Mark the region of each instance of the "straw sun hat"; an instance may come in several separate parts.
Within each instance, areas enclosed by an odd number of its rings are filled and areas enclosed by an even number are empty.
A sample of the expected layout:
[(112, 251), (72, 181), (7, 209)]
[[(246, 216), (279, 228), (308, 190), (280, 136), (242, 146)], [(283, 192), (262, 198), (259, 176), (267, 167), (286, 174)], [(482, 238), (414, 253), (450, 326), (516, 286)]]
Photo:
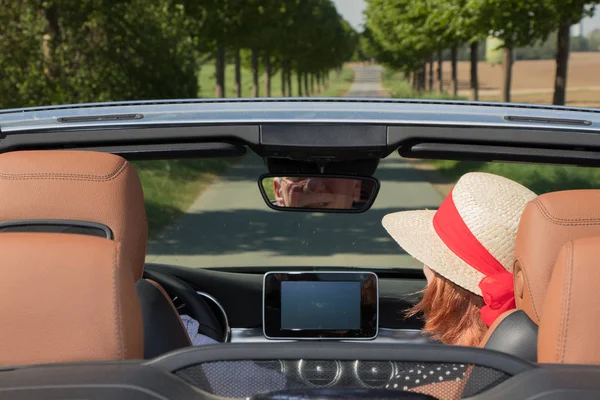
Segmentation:
[[(456, 284), (480, 296), (482, 292), (479, 284), (486, 275), (471, 266), (478, 263), (482, 255), (492, 260), (499, 269), (503, 268), (512, 273), (513, 254), (517, 230), (521, 216), (528, 202), (535, 198), (536, 194), (520, 184), (500, 176), (486, 173), (467, 173), (461, 177), (438, 211), (424, 210), (399, 212), (386, 215), (382, 222), (384, 227), (392, 237), (405, 251), (437, 273)], [(461, 246), (467, 254), (456, 255)], [(473, 255), (473, 249), (481, 250)], [(512, 276), (505, 276), (508, 280)], [(470, 265), (465, 260), (471, 261)], [(508, 275), (502, 270), (503, 275)]]

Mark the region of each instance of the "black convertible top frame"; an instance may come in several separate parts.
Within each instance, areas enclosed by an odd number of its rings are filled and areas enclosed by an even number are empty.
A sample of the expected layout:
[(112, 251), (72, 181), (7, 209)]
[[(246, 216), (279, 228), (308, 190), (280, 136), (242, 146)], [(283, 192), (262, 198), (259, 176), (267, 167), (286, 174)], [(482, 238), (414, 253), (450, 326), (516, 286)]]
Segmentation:
[(134, 102), (94, 104), (0, 111), (0, 152), (27, 149), (80, 149), (102, 151), (119, 154), (131, 159), (148, 158), (213, 157), (242, 156), (248, 148), (272, 162), (274, 173), (285, 169), (295, 162), (297, 173), (302, 171), (327, 168), (339, 173), (345, 171), (334, 166), (359, 160), (365, 161), (363, 172), (373, 170), (378, 160), (397, 150), (402, 157), (470, 160), (479, 161), (508, 161), (600, 166), (600, 110), (593, 109), (515, 104), (430, 101), (331, 99), (263, 99), (257, 100)]

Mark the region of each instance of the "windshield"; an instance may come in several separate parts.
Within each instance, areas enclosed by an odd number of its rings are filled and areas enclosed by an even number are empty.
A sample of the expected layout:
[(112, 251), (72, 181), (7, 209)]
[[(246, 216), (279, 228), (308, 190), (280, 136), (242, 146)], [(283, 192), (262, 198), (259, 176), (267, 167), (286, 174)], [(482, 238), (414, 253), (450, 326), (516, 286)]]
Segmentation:
[(150, 228), (147, 262), (167, 264), (196, 268), (219, 267), (264, 267), (297, 266), (409, 268), (421, 268), (422, 264), (404, 252), (382, 227), (382, 218), (387, 214), (399, 211), (437, 208), (460, 176), (471, 171), (489, 172), (505, 176), (525, 185), (538, 194), (557, 190), (600, 187), (600, 170), (592, 168), (505, 163), (484, 163), (449, 161), (407, 161), (394, 154), (383, 160), (374, 176), (381, 181), (381, 190), (372, 208), (363, 214), (341, 214), (275, 211), (267, 207), (259, 191), (257, 177), (267, 171), (264, 161), (252, 153), (240, 159), (145, 161), (135, 163), (143, 183)]

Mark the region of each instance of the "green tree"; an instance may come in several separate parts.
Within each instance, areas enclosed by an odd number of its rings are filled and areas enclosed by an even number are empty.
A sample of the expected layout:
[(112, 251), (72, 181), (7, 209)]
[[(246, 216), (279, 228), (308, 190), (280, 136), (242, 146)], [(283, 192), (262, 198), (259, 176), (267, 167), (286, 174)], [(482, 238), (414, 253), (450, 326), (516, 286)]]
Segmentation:
[(395, 69), (401, 69), (408, 73), (413, 73), (413, 83), (416, 89), (421, 90), (425, 89), (425, 70), (427, 61), (438, 47), (438, 37), (431, 36), (431, 27), (427, 24), (431, 9), (429, 3), (425, 0), (368, 0), (365, 12), (366, 16), (366, 26), (377, 47), (381, 50), (380, 55), (387, 65)]
[[(433, 0), (432, 7), (432, 11), (428, 19), (428, 25), (431, 26), (431, 32), (438, 37), (440, 42), (439, 48), (456, 47), (468, 42), (469, 46), (470, 74), (470, 84), (472, 91), (472, 100), (478, 100), (478, 63), (480, 50), (479, 45), (485, 38), (486, 32), (481, 29), (482, 23), (482, 14), (481, 9), (476, 2), (468, 0), (457, 0), (453, 1), (443, 0)], [(453, 95), (457, 95), (456, 89), (457, 85), (456, 78), (456, 56), (457, 51), (455, 50), (452, 57)]]
[(513, 51), (516, 47), (529, 45), (541, 39), (545, 39), (553, 30), (554, 26), (555, 11), (550, 5), (548, 0), (529, 1), (519, 0), (469, 0), (469, 7), (477, 11), (478, 16), (477, 23), (479, 32), (492, 32), (492, 35), (503, 41), (504, 55), (503, 59), (504, 71), (503, 98), (504, 102), (510, 102), (510, 93), (512, 77)]
[[(215, 75), (215, 97), (222, 98), (226, 96), (225, 77), (226, 59), (228, 46), (237, 44), (242, 29), (242, 25), (240, 19), (243, 14), (240, 9), (244, 7), (244, 0), (205, 0), (203, 6), (195, 8), (205, 14), (203, 27), (200, 33), (211, 41), (214, 45)], [(188, 4), (194, 0), (187, 0)]]
[(600, 3), (598, 0), (553, 0), (552, 3), (556, 15), (555, 19), (558, 30), (556, 50), (556, 72), (554, 86), (553, 104), (560, 105), (564, 105), (566, 100), (566, 86), (568, 63), (570, 44), (570, 27), (574, 24), (579, 23), (583, 18), (594, 15), (595, 6)]
[(39, 16), (39, 8), (35, 7), (32, 1), (28, 0), (17, 2), (2, 0), (0, 4), (0, 23), (3, 27), (0, 31), (0, 68), (2, 75), (0, 82), (0, 108), (10, 108), (52, 103), (49, 81), (44, 72), (45, 63), (40, 47), (41, 39), (45, 33), (45, 23)]
[(469, 6), (468, 0), (458, 0), (454, 1), (442, 0), (432, 0), (428, 2), (430, 9), (426, 23), (430, 37), (435, 38), (436, 42), (436, 48), (438, 52), (438, 63), (439, 67), (438, 76), (441, 76), (441, 58), (439, 52), (446, 48), (451, 47), (452, 88), (453, 95), (457, 96), (458, 85), (457, 74), (457, 67), (458, 47), (466, 42), (470, 42), (471, 62), (471, 84), (474, 100), (478, 98), (477, 91), (478, 86), (477, 77), (478, 43), (481, 38), (476, 18), (478, 9)]
[(2, 85), (5, 94), (0, 101), (2, 107), (83, 102), (184, 97), (196, 96), (197, 92), (194, 38), (187, 33), (195, 28), (196, 20), (186, 18), (185, 6), (172, 0), (130, 0), (117, 2), (106, 0), (51, 0), (43, 2), (26, 0), (17, 2), (7, 1), (0, 2), (0, 15), (3, 25), (0, 42), (0, 66), (3, 72)]

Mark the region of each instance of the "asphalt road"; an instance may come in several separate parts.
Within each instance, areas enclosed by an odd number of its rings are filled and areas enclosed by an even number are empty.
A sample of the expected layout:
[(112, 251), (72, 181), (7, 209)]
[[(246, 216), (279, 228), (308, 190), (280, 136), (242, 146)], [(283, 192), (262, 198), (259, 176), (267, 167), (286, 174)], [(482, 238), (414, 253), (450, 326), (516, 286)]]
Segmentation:
[[(419, 263), (404, 253), (387, 234), (381, 224), (381, 219), (388, 213), (408, 209), (437, 208), (443, 196), (417, 171), (395, 154), (382, 161), (375, 175), (382, 183), (381, 191), (372, 209), (362, 215), (280, 212), (269, 209), (264, 203), (256, 182), (257, 177), (266, 171), (263, 161), (254, 154), (249, 154), (200, 195), (189, 210), (149, 244), (147, 261), (191, 267), (256, 266), (333, 266), (420, 267)], [(357, 67), (355, 83), (347, 96), (354, 97), (382, 97), (378, 67)]]
[(347, 94), (347, 97), (364, 98), (387, 97), (387, 93), (381, 86), (381, 79), (382, 67), (378, 66), (358, 66), (354, 68), (355, 72), (355, 80), (351, 88)]

